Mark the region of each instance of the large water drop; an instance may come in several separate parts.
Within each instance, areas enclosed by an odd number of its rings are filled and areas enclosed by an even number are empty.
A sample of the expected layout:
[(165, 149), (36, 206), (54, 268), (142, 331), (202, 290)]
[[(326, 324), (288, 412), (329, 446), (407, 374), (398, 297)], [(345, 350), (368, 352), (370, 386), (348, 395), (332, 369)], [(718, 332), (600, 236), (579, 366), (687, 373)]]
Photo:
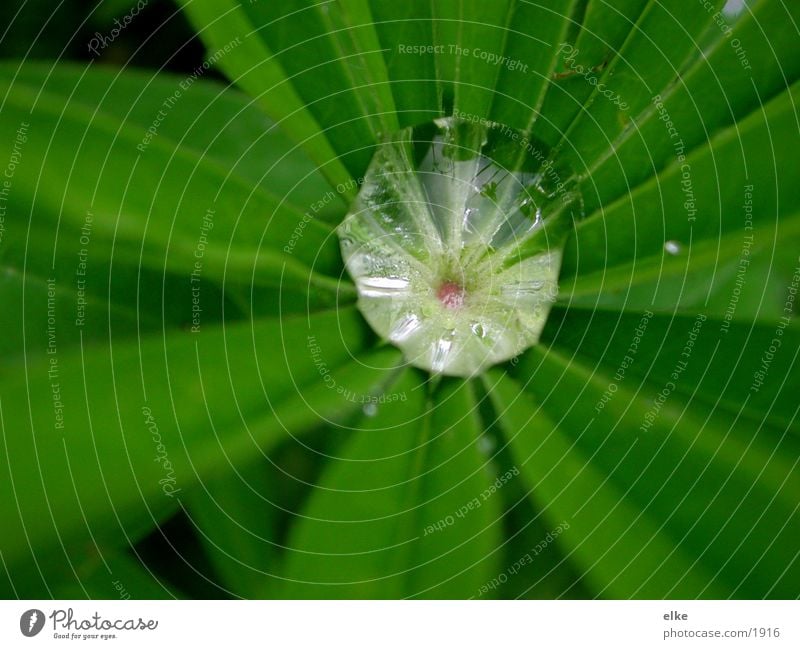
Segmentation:
[(344, 260), (359, 292), (359, 309), (376, 332), (402, 349), (409, 363), (436, 373), (466, 377), (517, 355), (537, 342), (555, 295), (564, 237), (580, 210), (580, 196), (570, 186), (568, 173), (521, 133), (501, 125), (470, 122), (449, 118), (396, 133), (378, 148), (354, 204), (338, 230)]

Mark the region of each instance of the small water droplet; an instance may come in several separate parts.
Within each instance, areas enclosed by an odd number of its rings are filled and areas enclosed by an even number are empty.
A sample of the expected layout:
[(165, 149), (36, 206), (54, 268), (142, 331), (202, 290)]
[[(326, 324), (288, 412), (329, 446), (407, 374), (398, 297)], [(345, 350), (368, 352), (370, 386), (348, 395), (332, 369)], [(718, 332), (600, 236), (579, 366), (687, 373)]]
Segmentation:
[(444, 336), (435, 341), (432, 346), (431, 365), (432, 371), (438, 373), (443, 371), (446, 365), (448, 356), (451, 350), (452, 346), (451, 332), (449, 336)]
[(665, 241), (664, 247), (667, 253), (672, 254), (670, 255), (675, 255), (679, 254), (681, 250), (681, 246), (679, 242), (673, 240)]
[(403, 342), (413, 334), (420, 326), (420, 320), (415, 314), (409, 314), (395, 323), (389, 334), (390, 341), (399, 342)]
[(508, 299), (522, 298), (541, 293), (544, 283), (543, 281), (537, 280), (531, 280), (529, 281), (521, 281), (509, 284), (501, 287), (501, 293)]
[(486, 329), (482, 323), (478, 322), (474, 322), (470, 328), (473, 334), (483, 339), (486, 335)]
[(365, 416), (369, 417), (373, 417), (377, 414), (378, 410), (377, 404), (373, 403), (365, 403), (362, 409)]
[(481, 435), (477, 441), (478, 449), (483, 455), (488, 456), (493, 452), (496, 447), (496, 443), (495, 439), (490, 437), (486, 435)]
[(357, 279), (357, 285), (361, 294), (368, 297), (391, 297), (399, 295), (403, 293), (408, 289), (409, 283), (407, 279), (400, 278), (380, 277), (366, 277)]

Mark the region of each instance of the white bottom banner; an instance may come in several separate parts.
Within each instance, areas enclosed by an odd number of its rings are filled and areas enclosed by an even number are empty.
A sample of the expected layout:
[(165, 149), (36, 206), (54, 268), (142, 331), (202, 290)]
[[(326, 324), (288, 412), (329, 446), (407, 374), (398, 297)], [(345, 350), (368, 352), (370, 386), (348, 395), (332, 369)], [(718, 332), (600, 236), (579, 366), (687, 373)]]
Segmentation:
[(357, 601), (343, 602), (303, 601), (127, 601), (0, 601), (0, 647), (71, 646), (158, 647), (185, 647), (196, 641), (204, 646), (255, 647), (395, 648), (424, 647), (494, 648), (511, 642), (515, 647), (576, 646), (642, 649), (657, 646), (737, 647), (741, 646), (800, 647), (800, 602), (792, 601), (422, 601)]

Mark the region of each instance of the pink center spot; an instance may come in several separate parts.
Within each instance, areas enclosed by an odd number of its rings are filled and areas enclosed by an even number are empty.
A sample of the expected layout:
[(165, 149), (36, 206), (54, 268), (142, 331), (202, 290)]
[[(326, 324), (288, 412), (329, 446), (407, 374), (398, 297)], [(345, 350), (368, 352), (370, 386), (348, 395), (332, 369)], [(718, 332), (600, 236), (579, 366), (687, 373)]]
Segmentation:
[(451, 281), (445, 281), (440, 287), (437, 292), (437, 297), (444, 306), (451, 309), (455, 309), (461, 307), (464, 301), (464, 289), (459, 285)]

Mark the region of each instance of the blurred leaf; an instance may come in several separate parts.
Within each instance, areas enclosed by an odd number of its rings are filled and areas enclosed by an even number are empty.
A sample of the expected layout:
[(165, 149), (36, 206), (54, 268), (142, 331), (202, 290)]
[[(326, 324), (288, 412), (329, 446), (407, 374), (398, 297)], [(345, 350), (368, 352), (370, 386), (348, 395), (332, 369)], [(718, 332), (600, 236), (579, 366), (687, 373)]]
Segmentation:
[(493, 480), (476, 442), (481, 431), (469, 384), (455, 381), (444, 386), (430, 406), (426, 406), (425, 383), (409, 372), (392, 390), (406, 399), (378, 406), (378, 415), (363, 423), (327, 469), (289, 539), (284, 597), (395, 598), (417, 597), (434, 598), (462, 597), (474, 592), (496, 573), (500, 515), (498, 499), (489, 493)]
[[(112, 25), (115, 18), (122, 18), (133, 10), (134, 12), (142, 0), (101, 0), (93, 13), (94, 20), (99, 24), (104, 25)], [(148, 5), (152, 4), (154, 5), (158, 4), (163, 0), (148, 0), (143, 4)]]
[(225, 586), (236, 596), (255, 598), (266, 596), (270, 576), (275, 575), (278, 551), (275, 540), (278, 522), (276, 496), (281, 491), (279, 476), (273, 475), (260, 457), (258, 461), (232, 467), (203, 481), (186, 496), (188, 512), (207, 554)]
[(0, 500), (5, 511), (18, 511), (20, 515), (9, 520), (0, 541), (0, 549), (6, 562), (24, 557), (28, 551), (52, 547), (55, 565), (69, 565), (57, 556), (79, 550), (85, 538), (93, 544), (119, 543), (123, 532), (149, 520), (181, 498), (177, 493), (224, 463), (247, 461), (291, 431), (295, 435), (318, 424), (320, 418), (340, 418), (357, 407), (342, 396), (344, 389), (365, 395), (377, 390), (398, 357), (394, 349), (362, 353), (367, 341), (358, 315), (351, 309), (304, 318), (272, 320), (143, 339), (140, 345), (84, 346), (74, 351), (32, 354), (4, 366), (0, 375), (0, 402), (3, 437)]
[(144, 566), (134, 557), (124, 554), (111, 554), (107, 556), (94, 558), (76, 569), (75, 582), (59, 583), (52, 588), (52, 597), (59, 599), (100, 599), (104, 600), (125, 599), (178, 599), (186, 597), (180, 591)]

